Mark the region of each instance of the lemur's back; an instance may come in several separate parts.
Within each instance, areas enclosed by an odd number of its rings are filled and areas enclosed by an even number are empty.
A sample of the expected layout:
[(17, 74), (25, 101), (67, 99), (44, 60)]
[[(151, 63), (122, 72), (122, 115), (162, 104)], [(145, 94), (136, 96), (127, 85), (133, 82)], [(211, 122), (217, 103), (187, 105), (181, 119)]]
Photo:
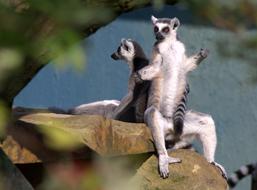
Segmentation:
[[(148, 94), (150, 86), (151, 81), (145, 81), (141, 83), (136, 83), (133, 92), (133, 98), (132, 100), (124, 110), (124, 111), (120, 113), (117, 118), (119, 120), (129, 122), (143, 122), (144, 112), (145, 111), (147, 106)], [(135, 58), (133, 61), (133, 69), (131, 75), (132, 78), (136, 72), (149, 64), (149, 61), (145, 58)]]

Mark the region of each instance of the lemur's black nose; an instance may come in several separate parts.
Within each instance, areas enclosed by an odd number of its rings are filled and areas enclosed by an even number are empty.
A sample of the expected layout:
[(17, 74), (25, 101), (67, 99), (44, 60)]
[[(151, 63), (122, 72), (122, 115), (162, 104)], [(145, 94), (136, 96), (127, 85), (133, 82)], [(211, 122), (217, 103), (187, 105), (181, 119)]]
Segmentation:
[(158, 40), (159, 41), (164, 39), (164, 37), (161, 33), (157, 32), (159, 33), (156, 33), (156, 40)]
[(118, 57), (116, 52), (112, 54), (111, 57), (112, 59), (117, 60), (120, 58)]

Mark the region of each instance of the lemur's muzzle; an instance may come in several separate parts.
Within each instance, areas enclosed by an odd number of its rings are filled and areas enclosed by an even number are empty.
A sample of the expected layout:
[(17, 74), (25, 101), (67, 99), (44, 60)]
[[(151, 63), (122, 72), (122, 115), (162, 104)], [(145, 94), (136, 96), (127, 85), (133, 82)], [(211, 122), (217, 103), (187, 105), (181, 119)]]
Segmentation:
[(159, 41), (164, 39), (164, 36), (160, 33), (159, 32), (155, 34), (157, 35), (155, 37), (157, 38), (155, 39)]
[(119, 55), (118, 57), (117, 52), (116, 52), (112, 54), (111, 57), (112, 59), (117, 60), (119, 59)]

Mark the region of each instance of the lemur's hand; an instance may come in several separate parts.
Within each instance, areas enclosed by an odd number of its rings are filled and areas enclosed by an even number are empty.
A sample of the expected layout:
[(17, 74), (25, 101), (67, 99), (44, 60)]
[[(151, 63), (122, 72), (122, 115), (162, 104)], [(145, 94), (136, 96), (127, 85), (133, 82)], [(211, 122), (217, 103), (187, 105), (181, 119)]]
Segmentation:
[(142, 83), (143, 81), (140, 76), (138, 72), (135, 72), (133, 76), (135, 80), (136, 83)]
[(199, 53), (199, 54), (202, 58), (206, 58), (209, 54), (209, 50), (208, 49), (204, 49), (202, 47)]

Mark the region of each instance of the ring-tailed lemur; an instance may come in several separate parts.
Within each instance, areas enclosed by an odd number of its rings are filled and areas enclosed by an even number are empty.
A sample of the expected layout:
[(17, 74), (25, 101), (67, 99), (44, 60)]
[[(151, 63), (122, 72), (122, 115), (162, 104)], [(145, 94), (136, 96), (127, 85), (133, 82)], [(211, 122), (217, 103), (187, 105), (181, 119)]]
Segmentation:
[(94, 102), (95, 103), (86, 104), (70, 109), (70, 114), (91, 114), (102, 115), (108, 118), (110, 118), (128, 122), (143, 122), (144, 116), (144, 111), (146, 110), (148, 95), (148, 91), (150, 84), (149, 80), (139, 84), (135, 80), (134, 73), (145, 66), (148, 65), (148, 61), (140, 45), (134, 41), (130, 40), (122, 39), (121, 43), (116, 52), (111, 55), (112, 59), (117, 60), (125, 60), (129, 66), (130, 70), (130, 74), (128, 84), (128, 93), (120, 102), (112, 100), (108, 101), (109, 100)]
[(144, 116), (144, 112), (146, 109), (148, 96), (148, 92), (150, 85), (150, 81), (145, 81), (141, 83), (137, 83), (134, 76), (135, 72), (139, 70), (148, 65), (148, 61), (143, 50), (140, 45), (136, 42), (130, 39), (122, 39), (120, 45), (117, 49), (111, 56), (114, 60), (125, 60), (129, 66), (130, 70), (130, 75), (128, 85), (128, 92), (126, 96), (122, 99), (120, 104), (114, 111), (112, 117), (114, 119), (125, 121), (124, 116), (131, 115), (133, 120), (137, 122), (143, 122)]
[[(155, 36), (157, 41), (154, 45), (150, 64), (139, 71), (138, 72), (138, 77), (142, 80), (151, 80), (151, 84), (148, 102), (148, 107), (145, 113), (145, 121), (151, 129), (158, 155), (158, 159), (159, 171), (162, 178), (167, 178), (169, 174), (168, 164), (182, 162), (179, 158), (170, 157), (165, 146), (165, 138), (168, 136), (174, 136), (174, 132), (173, 115), (183, 95), (186, 85), (186, 74), (196, 68), (199, 63), (200, 62), (193, 57), (187, 58), (185, 52), (184, 44), (177, 39), (177, 30), (180, 24), (179, 20), (176, 18), (171, 19), (167, 18), (158, 19), (152, 16), (152, 20), (154, 27)], [(192, 113), (195, 117), (197, 114), (193, 112), (187, 111), (185, 116), (184, 127), (181, 137), (182, 141), (188, 141), (195, 137), (199, 138), (203, 145), (204, 155), (209, 162), (214, 164), (219, 167), (226, 177), (225, 169), (220, 165), (214, 162), (214, 157), (217, 141), (215, 127), (213, 119), (209, 116), (199, 113), (198, 116), (202, 116), (206, 118), (205, 122), (200, 121), (196, 126), (189, 123), (191, 122), (195, 122), (192, 117)], [(205, 57), (200, 54), (199, 57)], [(202, 126), (204, 122), (205, 127)]]
[(230, 188), (234, 188), (238, 183), (241, 180), (245, 177), (254, 173), (255, 172), (257, 172), (257, 162), (255, 163), (253, 163), (246, 165), (241, 166), (238, 170), (232, 173), (228, 179), (228, 183)]

